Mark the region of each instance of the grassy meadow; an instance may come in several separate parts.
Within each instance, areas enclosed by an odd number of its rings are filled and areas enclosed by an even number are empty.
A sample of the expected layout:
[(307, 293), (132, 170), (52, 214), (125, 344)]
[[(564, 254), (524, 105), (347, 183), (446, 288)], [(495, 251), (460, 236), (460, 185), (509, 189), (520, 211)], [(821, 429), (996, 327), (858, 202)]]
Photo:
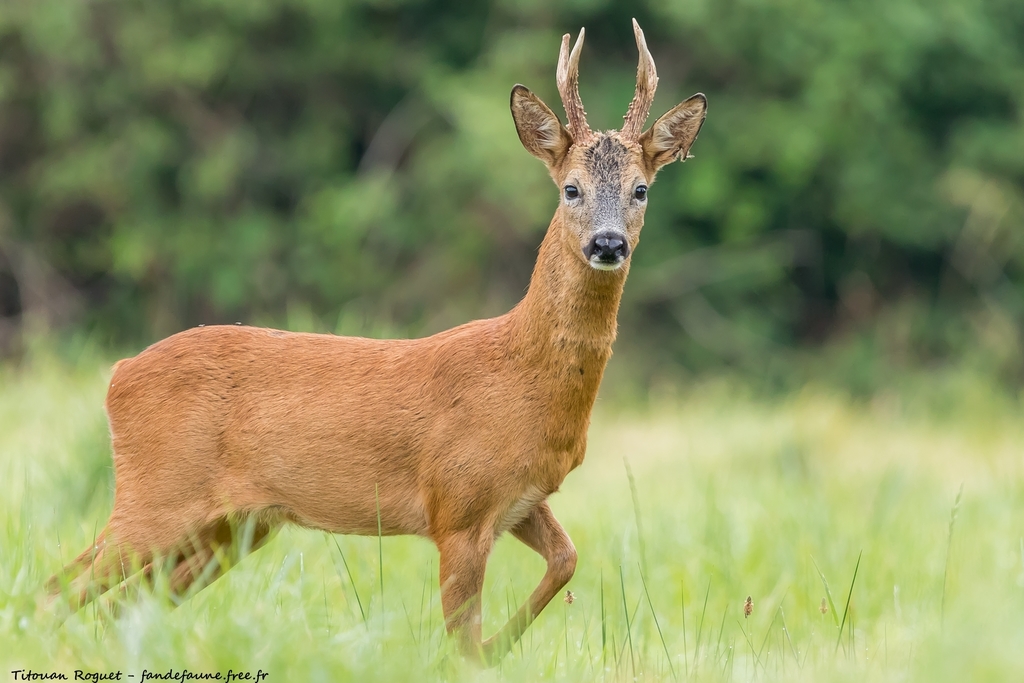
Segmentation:
[[(102, 405), (109, 365), (87, 353), (77, 362), (36, 359), (19, 370), (0, 369), (0, 680), (13, 680), (12, 670), (135, 674), (147, 671), (270, 672), (267, 681), (607, 681), (1003, 681), (1024, 679), (1024, 427), (1019, 403), (968, 379), (926, 379), (911, 387), (855, 402), (834, 389), (814, 387), (769, 400), (724, 380), (657, 395), (641, 408), (602, 398), (595, 414), (587, 459), (550, 501), (580, 552), (572, 603), (554, 600), (500, 667), (483, 672), (452, 653), (443, 631), (434, 546), (420, 538), (354, 538), (290, 528), (187, 603), (173, 610), (152, 593), (133, 594), (114, 614), (108, 600), (59, 625), (35, 611), (43, 580), (88, 545), (107, 519), (113, 485)], [(484, 633), (492, 633), (541, 578), (544, 563), (511, 537), (504, 537), (490, 559), (484, 598)], [(752, 596), (752, 612), (744, 617), (746, 596)]]

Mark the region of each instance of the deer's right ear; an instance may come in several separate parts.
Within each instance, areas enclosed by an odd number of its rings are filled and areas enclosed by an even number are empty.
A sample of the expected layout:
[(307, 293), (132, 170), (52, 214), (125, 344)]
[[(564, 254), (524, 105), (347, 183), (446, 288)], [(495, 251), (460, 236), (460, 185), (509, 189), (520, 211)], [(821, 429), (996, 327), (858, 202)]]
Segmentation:
[(518, 84), (512, 89), (510, 107), (519, 137), (526, 150), (543, 161), (551, 168), (558, 165), (564, 157), (573, 142), (571, 135), (551, 109), (527, 88)]

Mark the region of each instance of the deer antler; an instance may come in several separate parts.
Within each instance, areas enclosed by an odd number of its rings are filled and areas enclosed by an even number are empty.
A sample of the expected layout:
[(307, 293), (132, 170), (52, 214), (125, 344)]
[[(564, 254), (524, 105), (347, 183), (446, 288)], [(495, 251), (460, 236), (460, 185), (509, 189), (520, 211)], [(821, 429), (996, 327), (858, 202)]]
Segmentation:
[(624, 123), (620, 133), (625, 140), (635, 140), (639, 138), (653, 102), (658, 80), (654, 61), (647, 47), (643, 31), (634, 17), (633, 22), (634, 32), (639, 54), (635, 95), (624, 118)]
[(585, 30), (581, 28), (578, 38), (570, 54), (569, 47), (571, 35), (566, 33), (563, 37), (557, 68), (556, 75), (557, 86), (568, 118), (568, 128), (576, 145), (586, 144), (592, 139), (594, 135), (586, 120), (586, 116), (578, 90), (578, 70), (579, 58), (584, 39)]

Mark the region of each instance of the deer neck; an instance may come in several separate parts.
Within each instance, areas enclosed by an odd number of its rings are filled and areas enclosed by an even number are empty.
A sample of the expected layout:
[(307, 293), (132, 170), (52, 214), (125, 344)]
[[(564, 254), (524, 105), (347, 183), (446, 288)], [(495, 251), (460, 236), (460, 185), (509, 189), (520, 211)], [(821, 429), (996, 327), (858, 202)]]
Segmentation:
[(507, 316), (511, 355), (523, 364), (523, 373), (541, 393), (543, 406), (537, 425), (546, 453), (557, 454), (536, 476), (548, 477), (542, 485), (549, 491), (555, 490), (567, 473), (583, 461), (591, 413), (616, 334), (617, 314), (629, 263), (616, 271), (599, 271), (592, 268), (577, 253), (577, 240), (566, 237), (557, 212), (541, 246), (527, 295)]
[(525, 349), (551, 356), (557, 365), (564, 355), (582, 365), (584, 375), (596, 372), (598, 381), (610, 354), (617, 330), (617, 314), (628, 269), (628, 262), (616, 271), (601, 271), (593, 268), (579, 255), (575, 239), (566, 239), (559, 212), (555, 215), (543, 240), (527, 294), (511, 315), (516, 334)]

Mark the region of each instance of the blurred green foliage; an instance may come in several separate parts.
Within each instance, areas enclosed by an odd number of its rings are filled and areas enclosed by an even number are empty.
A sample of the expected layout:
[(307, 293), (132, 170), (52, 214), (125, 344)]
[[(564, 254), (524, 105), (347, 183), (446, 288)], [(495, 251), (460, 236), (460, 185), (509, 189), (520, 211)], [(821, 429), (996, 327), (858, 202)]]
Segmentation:
[(521, 296), (557, 196), (542, 166), (520, 148), (507, 108), (509, 88), (522, 81), (560, 112), (553, 76), (560, 34), (587, 26), (581, 69), (581, 92), (594, 128), (617, 128), (633, 90), (636, 56), (629, 21), (634, 14), (645, 28), (661, 79), (653, 117), (699, 89), (711, 102), (693, 162), (666, 168), (655, 187), (621, 316), (622, 343), (652, 375), (667, 366), (699, 369), (724, 363), (752, 371), (826, 340), (847, 340), (848, 358), (863, 353), (917, 366), (966, 356), (1016, 385), (1024, 381), (1021, 334), (1024, 318), (1024, 5), (1017, 0), (863, 0), (838, 4), (803, 0), (678, 0), (622, 4), (604, 1), (459, 3), (442, 0), (185, 0), (169, 3), (134, 0), (7, 0), (0, 8), (0, 323), (0, 336), (34, 319), (51, 328), (72, 321), (113, 342), (137, 344), (197, 323), (243, 321), (364, 333), (426, 334), (474, 317), (502, 313)]

